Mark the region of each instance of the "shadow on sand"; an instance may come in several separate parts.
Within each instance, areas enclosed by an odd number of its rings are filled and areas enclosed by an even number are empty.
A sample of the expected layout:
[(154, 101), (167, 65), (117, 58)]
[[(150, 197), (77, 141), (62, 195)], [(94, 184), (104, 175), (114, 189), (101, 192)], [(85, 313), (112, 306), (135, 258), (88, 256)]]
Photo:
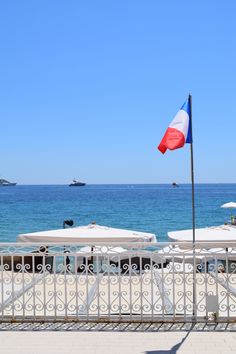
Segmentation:
[(162, 350), (146, 351), (145, 354), (174, 354), (178, 353), (177, 352), (177, 350), (179, 350), (182, 345), (187, 338), (191, 331), (188, 331), (188, 332), (183, 338), (180, 342), (175, 345), (169, 350)]

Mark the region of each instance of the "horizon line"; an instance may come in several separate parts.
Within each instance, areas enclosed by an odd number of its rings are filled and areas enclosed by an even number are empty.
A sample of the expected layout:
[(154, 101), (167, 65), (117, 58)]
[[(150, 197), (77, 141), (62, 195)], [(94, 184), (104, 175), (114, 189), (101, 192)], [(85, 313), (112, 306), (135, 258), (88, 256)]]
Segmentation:
[[(100, 185), (170, 185), (174, 182), (170, 182), (146, 183), (132, 183), (128, 182), (126, 183), (85, 183), (87, 184), (83, 187), (89, 186)], [(17, 183), (16, 186), (69, 186), (69, 184), (65, 183), (40, 183)], [(236, 182), (195, 182), (195, 185), (203, 184), (201, 185), (208, 184), (236, 184)], [(184, 182), (182, 183), (176, 183), (179, 185), (191, 185), (191, 182)]]

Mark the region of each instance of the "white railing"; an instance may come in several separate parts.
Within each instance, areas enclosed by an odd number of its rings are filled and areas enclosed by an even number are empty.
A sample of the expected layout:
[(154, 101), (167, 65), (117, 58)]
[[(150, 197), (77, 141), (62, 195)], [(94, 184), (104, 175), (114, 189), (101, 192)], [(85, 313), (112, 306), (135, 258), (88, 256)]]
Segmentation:
[(213, 321), (232, 322), (236, 320), (236, 243), (227, 244), (223, 243), (197, 243), (194, 250), (191, 243), (120, 244), (100, 244), (95, 246), (91, 244), (55, 244), (1, 243), (0, 248), (0, 321), (81, 321), (134, 322)]

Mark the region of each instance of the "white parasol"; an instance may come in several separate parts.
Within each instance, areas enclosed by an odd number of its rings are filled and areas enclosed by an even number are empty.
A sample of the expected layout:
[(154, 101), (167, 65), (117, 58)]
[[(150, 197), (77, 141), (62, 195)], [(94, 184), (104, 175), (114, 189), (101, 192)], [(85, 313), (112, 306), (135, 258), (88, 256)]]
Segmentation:
[[(221, 204), (221, 208), (233, 209), (236, 208), (236, 203), (234, 202), (229, 202), (227, 203), (226, 203), (222, 205)], [(235, 222), (234, 218), (235, 219), (232, 214), (232, 209), (231, 211), (231, 222), (233, 223)]]
[(236, 203), (234, 202), (230, 202), (226, 203), (222, 205), (221, 204), (221, 208), (230, 208), (228, 209), (236, 208)]
[(95, 224), (88, 224), (90, 225), (71, 228), (55, 230), (51, 230), (18, 235), (17, 240), (21, 242), (40, 242), (47, 243), (54, 242), (73, 243), (78, 242), (86, 244), (87, 243), (91, 243), (95, 244), (103, 242), (109, 244), (115, 242), (119, 243), (134, 242), (155, 242), (156, 238), (154, 234), (135, 231), (122, 229), (118, 229), (99, 225)]

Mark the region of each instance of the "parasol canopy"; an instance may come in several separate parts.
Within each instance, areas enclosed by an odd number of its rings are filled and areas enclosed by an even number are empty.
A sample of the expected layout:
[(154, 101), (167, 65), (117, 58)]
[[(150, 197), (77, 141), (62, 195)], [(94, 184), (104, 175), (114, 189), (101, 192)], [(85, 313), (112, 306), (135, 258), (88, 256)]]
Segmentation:
[(221, 204), (221, 208), (227, 208), (231, 209), (232, 208), (236, 208), (236, 203), (234, 202), (229, 202), (227, 203), (226, 203), (222, 205)]
[(94, 243), (94, 244), (102, 242), (110, 243), (113, 242), (121, 243), (138, 242), (155, 242), (156, 238), (154, 234), (122, 229), (113, 228), (99, 225), (95, 224), (88, 224), (90, 225), (71, 228), (54, 230), (43, 231), (23, 234), (18, 235), (17, 241), (22, 242), (40, 242), (47, 243), (62, 242), (73, 243), (77, 242), (84, 243)]
[[(200, 228), (195, 230), (195, 236), (196, 242), (210, 242), (214, 241), (215, 245), (218, 242), (235, 242), (236, 240), (236, 228), (231, 225), (222, 225), (218, 226), (205, 228)], [(172, 241), (177, 242), (187, 242), (192, 241), (192, 229), (188, 229), (190, 230), (184, 230), (178, 231), (168, 232), (168, 236)]]

